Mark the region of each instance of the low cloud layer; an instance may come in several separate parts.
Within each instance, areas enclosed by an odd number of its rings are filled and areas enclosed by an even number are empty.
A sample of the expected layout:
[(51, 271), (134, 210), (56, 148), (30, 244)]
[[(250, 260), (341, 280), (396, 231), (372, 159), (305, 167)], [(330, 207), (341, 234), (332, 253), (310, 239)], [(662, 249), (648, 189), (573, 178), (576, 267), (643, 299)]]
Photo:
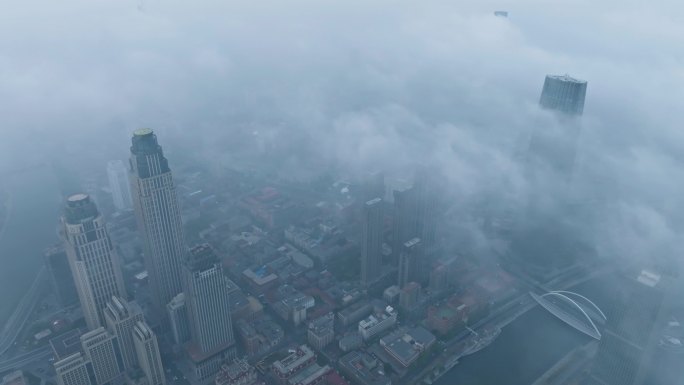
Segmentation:
[[(130, 130), (145, 125), (156, 129), (170, 156), (183, 153), (206, 163), (229, 162), (252, 155), (266, 163), (280, 165), (285, 176), (306, 177), (333, 167), (354, 176), (378, 168), (396, 174), (416, 163), (436, 164), (447, 178), (454, 200), (465, 206), (487, 193), (495, 200), (524, 201), (532, 192), (519, 157), (535, 129), (561, 129), (554, 117), (536, 106), (545, 74), (566, 73), (589, 81), (572, 196), (586, 202), (602, 202), (600, 214), (589, 222), (600, 255), (642, 258), (680, 254), (684, 139), (680, 114), (684, 107), (684, 6), (680, 2), (596, 1), (472, 1), (466, 4), (450, 1), (230, 1), (208, 0), (198, 4), (173, 0), (68, 1), (29, 0), (6, 6), (0, 16), (0, 112), (1, 116), (0, 171), (20, 167), (20, 155), (35, 151), (48, 157), (63, 153), (97, 162), (126, 156)], [(533, 187), (553, 203), (562, 190), (552, 178)], [(497, 8), (510, 11), (509, 19), (492, 16)]]

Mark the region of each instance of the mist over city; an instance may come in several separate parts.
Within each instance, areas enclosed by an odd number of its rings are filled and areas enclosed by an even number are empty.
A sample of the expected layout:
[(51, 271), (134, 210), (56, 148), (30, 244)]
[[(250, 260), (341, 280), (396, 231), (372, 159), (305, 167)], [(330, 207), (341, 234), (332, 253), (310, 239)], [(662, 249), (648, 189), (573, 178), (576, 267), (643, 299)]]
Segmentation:
[(456, 384), (684, 384), (684, 299), (682, 293), (684, 143), (681, 114), (684, 103), (684, 5), (674, 1), (401, 1), (178, 1), (174, 0), (30, 1), (5, 5), (0, 15), (0, 375), (2, 385), (321, 384), (361, 385)]

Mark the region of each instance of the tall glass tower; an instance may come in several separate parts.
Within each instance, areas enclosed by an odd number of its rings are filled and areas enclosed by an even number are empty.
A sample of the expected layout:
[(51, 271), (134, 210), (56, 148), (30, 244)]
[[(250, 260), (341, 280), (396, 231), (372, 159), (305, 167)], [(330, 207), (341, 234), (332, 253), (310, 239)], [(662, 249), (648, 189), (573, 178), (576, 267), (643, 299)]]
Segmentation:
[(130, 166), (130, 175), (131, 188), (138, 225), (143, 237), (145, 264), (148, 272), (155, 305), (159, 314), (164, 313), (165, 305), (182, 291), (180, 271), (184, 255), (186, 251), (179, 205), (176, 190), (170, 168), (155, 134), (151, 129), (139, 129), (134, 132), (132, 139)]
[(104, 221), (95, 204), (87, 194), (74, 194), (67, 199), (62, 220), (66, 251), (82, 309), (88, 328), (92, 330), (105, 325), (104, 310), (113, 296), (126, 298), (126, 294), (118, 256), (110, 240)]
[(365, 286), (369, 286), (380, 278), (382, 258), (383, 226), (383, 202), (381, 198), (376, 198), (365, 202), (363, 210), (362, 247), (361, 253), (361, 283)]
[(578, 116), (582, 116), (584, 107), (587, 85), (586, 81), (573, 78), (568, 75), (547, 75), (543, 87), (542, 93), (540, 99), (540, 106), (544, 108), (558, 111), (569, 115)]

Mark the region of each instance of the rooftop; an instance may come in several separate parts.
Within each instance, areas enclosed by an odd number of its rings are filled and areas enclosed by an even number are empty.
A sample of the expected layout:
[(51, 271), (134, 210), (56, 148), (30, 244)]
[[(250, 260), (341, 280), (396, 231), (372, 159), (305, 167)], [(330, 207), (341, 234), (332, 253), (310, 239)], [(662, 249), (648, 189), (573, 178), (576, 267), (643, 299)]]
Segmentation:
[(50, 339), (50, 344), (52, 348), (53, 352), (57, 359), (62, 359), (67, 357), (75, 353), (80, 351), (81, 346), (80, 337), (82, 333), (80, 329), (74, 329), (69, 331)]
[(586, 81), (578, 79), (572, 77), (567, 74), (563, 74), (565, 75), (547, 75), (547, 77), (552, 79), (559, 80), (566, 82), (576, 83), (579, 84), (583, 84), (587, 83)]

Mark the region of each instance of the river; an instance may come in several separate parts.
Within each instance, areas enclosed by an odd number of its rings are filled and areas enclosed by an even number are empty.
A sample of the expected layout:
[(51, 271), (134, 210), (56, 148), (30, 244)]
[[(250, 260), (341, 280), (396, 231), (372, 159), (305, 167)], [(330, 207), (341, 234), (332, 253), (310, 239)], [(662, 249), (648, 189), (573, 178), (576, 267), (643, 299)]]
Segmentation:
[(43, 165), (3, 175), (1, 184), (11, 195), (11, 204), (9, 216), (4, 228), (0, 235), (0, 295), (0, 325), (4, 323), (31, 284), (43, 262), (43, 252), (49, 246), (58, 242), (57, 229), (61, 200), (60, 187), (54, 173), (50, 167)]
[(589, 341), (588, 337), (568, 326), (542, 308), (537, 306), (514, 321), (503, 329), (500, 335), (492, 344), (476, 354), (462, 358), (459, 363), (434, 384), (439, 385), (487, 385), (491, 384), (522, 385), (529, 385), (549, 369), (572, 349)]

